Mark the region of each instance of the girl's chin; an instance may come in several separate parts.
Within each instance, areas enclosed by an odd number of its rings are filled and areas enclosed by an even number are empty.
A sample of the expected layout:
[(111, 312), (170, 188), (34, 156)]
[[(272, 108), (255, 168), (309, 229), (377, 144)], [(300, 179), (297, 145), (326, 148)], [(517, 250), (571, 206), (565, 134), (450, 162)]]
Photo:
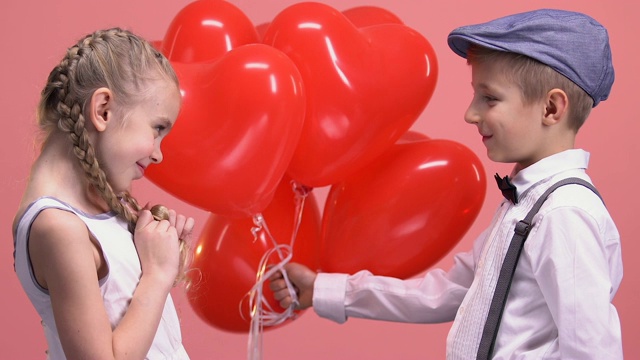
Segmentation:
[(129, 183), (128, 186), (124, 186), (112, 185), (113, 187), (113, 191), (118, 194), (124, 193), (127, 192), (131, 192), (132, 187), (132, 183)]

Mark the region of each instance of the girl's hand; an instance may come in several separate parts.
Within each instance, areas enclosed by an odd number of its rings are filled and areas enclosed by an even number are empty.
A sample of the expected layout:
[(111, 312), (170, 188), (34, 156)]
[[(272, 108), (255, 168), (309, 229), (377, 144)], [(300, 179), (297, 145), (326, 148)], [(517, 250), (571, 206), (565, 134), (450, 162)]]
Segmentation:
[(169, 220), (170, 224), (176, 228), (177, 233), (180, 240), (188, 241), (194, 227), (195, 222), (192, 217), (186, 217), (182, 214), (178, 214), (173, 210), (169, 210)]
[[(150, 210), (153, 215), (154, 219), (159, 221), (164, 219), (169, 221), (172, 226), (176, 227), (177, 232), (180, 240), (189, 240), (192, 231), (194, 226), (194, 219), (190, 217), (188, 218), (181, 214), (177, 214), (174, 210), (170, 210), (162, 205), (154, 205)], [(149, 206), (147, 205), (144, 209), (145, 209)]]
[(178, 223), (181, 229), (180, 233), (191, 232), (186, 219), (178, 220), (173, 211), (174, 217), (172, 224), (171, 215), (169, 220), (164, 220), (156, 221), (149, 210), (144, 209), (140, 211), (134, 235), (134, 241), (140, 261), (142, 272), (142, 276), (146, 277), (150, 276), (154, 277), (160, 282), (165, 284), (169, 290), (178, 274), (179, 262), (179, 240), (178, 231), (175, 225)]

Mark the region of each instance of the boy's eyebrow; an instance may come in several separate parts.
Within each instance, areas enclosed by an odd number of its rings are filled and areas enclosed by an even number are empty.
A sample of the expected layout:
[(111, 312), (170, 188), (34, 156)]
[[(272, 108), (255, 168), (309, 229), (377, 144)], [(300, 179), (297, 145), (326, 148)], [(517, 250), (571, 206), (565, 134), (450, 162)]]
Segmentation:
[(491, 86), (483, 82), (478, 84), (477, 84), (472, 81), (471, 80), (470, 84), (473, 89), (477, 88), (485, 90), (490, 90), (491, 88)]

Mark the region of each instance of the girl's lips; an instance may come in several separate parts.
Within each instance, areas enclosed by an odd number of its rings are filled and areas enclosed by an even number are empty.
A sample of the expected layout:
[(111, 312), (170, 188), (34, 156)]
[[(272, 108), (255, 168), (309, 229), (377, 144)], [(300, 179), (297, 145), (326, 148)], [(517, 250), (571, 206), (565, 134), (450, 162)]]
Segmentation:
[(142, 176), (143, 176), (145, 171), (145, 167), (138, 163), (136, 163), (139, 168), (140, 171)]

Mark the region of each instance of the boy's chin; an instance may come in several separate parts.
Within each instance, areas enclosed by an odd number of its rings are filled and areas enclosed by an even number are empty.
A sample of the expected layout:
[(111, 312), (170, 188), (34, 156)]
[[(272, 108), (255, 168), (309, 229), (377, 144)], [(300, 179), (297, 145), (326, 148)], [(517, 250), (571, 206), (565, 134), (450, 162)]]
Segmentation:
[(501, 163), (510, 164), (515, 162), (514, 160), (508, 157), (504, 156), (503, 155), (494, 153), (488, 150), (487, 151), (487, 157), (492, 161), (497, 163)]

